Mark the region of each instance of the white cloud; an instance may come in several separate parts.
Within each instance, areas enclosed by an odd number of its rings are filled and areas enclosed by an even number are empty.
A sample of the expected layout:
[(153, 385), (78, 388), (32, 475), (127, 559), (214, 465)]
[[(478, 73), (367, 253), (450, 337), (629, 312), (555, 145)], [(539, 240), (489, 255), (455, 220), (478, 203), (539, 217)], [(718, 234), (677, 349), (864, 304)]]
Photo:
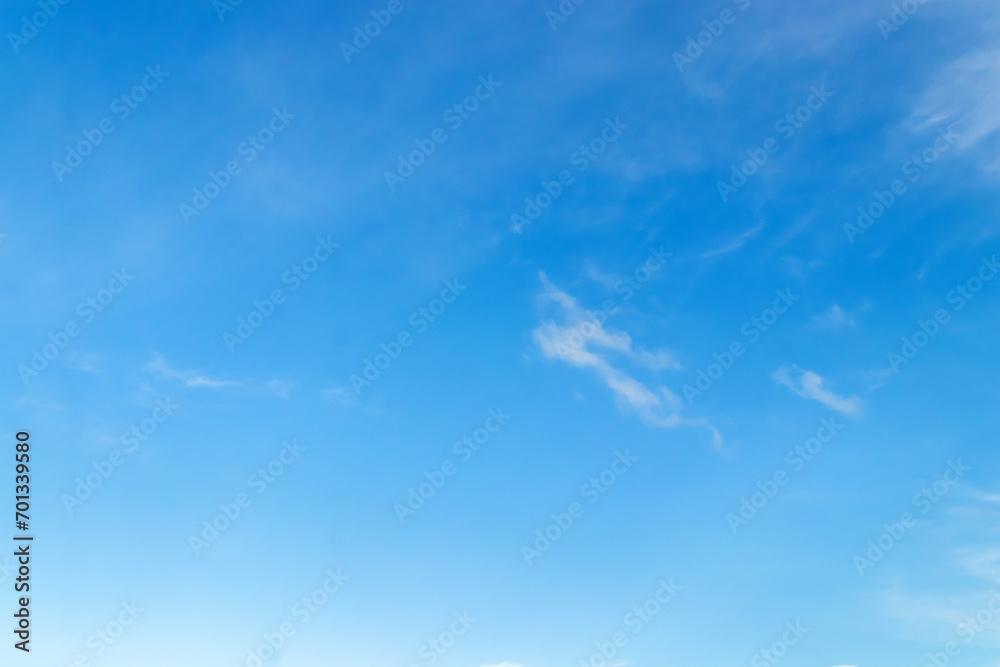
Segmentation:
[(821, 326), (828, 328), (838, 328), (845, 325), (853, 327), (856, 326), (856, 319), (854, 315), (850, 313), (845, 313), (838, 304), (834, 304), (828, 314), (814, 317), (814, 321)]
[(959, 559), (960, 563), (967, 573), (994, 583), (1000, 582), (1000, 548), (990, 547), (972, 549), (965, 548), (959, 552)]
[(764, 227), (763, 222), (755, 227), (749, 229), (745, 231), (726, 244), (718, 248), (707, 251), (701, 255), (702, 260), (716, 256), (728, 254), (740, 248), (759, 233)]
[(586, 265), (586, 274), (589, 278), (602, 285), (608, 290), (612, 290), (619, 281), (618, 277), (612, 275), (604, 272), (591, 262), (587, 260)]
[(266, 393), (282, 398), (288, 398), (293, 383), (285, 380), (277, 380), (259, 381), (252, 378), (241, 380), (228, 380), (211, 377), (200, 371), (176, 369), (169, 364), (163, 356), (154, 352), (152, 360), (141, 369), (152, 375), (154, 379), (178, 381), (186, 388), (203, 388), (212, 389), (239, 388), (255, 394)]
[(946, 66), (921, 97), (911, 118), (913, 131), (924, 132), (955, 122), (959, 147), (966, 148), (973, 145), (1000, 129), (1000, 47), (994, 46), (984, 50), (963, 56)]
[(356, 396), (354, 393), (338, 387), (333, 387), (323, 391), (323, 395), (334, 401), (336, 403), (343, 406), (356, 404)]
[(283, 380), (273, 380), (265, 382), (265, 385), (271, 392), (280, 397), (287, 398), (290, 388), (289, 383)]
[(550, 320), (540, 324), (533, 332), (533, 340), (547, 358), (560, 360), (574, 367), (592, 369), (612, 391), (618, 406), (636, 413), (645, 424), (659, 428), (675, 428), (679, 426), (699, 426), (710, 430), (716, 445), (721, 445), (721, 435), (707, 420), (682, 418), (678, 413), (683, 402), (665, 386), (654, 391), (624, 371), (611, 364), (606, 357), (616, 354), (654, 370), (681, 369), (680, 364), (666, 351), (651, 352), (634, 349), (628, 333), (611, 331), (603, 327), (603, 313), (592, 314), (579, 306), (574, 298), (552, 285), (544, 274), (540, 274), (543, 286), (541, 299), (560, 305), (561, 323)]
[[(856, 396), (845, 398), (837, 395), (823, 387), (824, 379), (814, 372), (801, 369), (796, 364), (791, 367), (784, 367), (773, 373), (772, 377), (777, 383), (785, 385), (801, 397), (818, 401), (835, 410), (851, 416), (858, 416), (863, 409), (863, 402)], [(799, 377), (792, 378), (793, 371)]]
[(891, 368), (883, 367), (866, 370), (864, 374), (869, 384), (868, 391), (874, 391), (885, 385), (889, 380), (895, 376), (897, 371)]
[[(897, 576), (890, 589), (882, 591), (884, 612), (890, 618), (905, 625), (910, 632), (923, 638), (933, 637), (942, 643), (953, 640), (958, 627), (993, 604), (1000, 584), (1000, 550), (995, 529), (1000, 513), (1000, 494), (994, 486), (986, 489), (962, 483), (953, 491), (954, 495), (922, 520), (926, 524), (924, 530), (934, 538), (924, 546), (925, 551), (920, 557), (921, 567), (904, 578)], [(990, 612), (994, 622), (982, 624), (975, 641), (987, 643), (993, 648), (1000, 647), (1000, 625), (994, 612)]]
[(504, 662), (502, 663), (488, 665), (484, 665), (481, 667), (523, 667), (523, 665), (519, 663)]
[(964, 494), (974, 499), (979, 502), (986, 504), (1000, 504), (1000, 493), (981, 491), (977, 489), (968, 489)]
[(100, 358), (95, 353), (82, 353), (74, 349), (67, 357), (66, 366), (71, 369), (94, 373), (100, 369)]
[(673, 355), (664, 350), (653, 352), (643, 350), (633, 351), (631, 337), (625, 332), (606, 331), (594, 314), (579, 306), (575, 299), (553, 285), (544, 274), (540, 273), (543, 289), (539, 298), (557, 303), (561, 308), (565, 325), (559, 327), (550, 321), (540, 326), (556, 337), (565, 337), (563, 344), (570, 348), (563, 351), (570, 356), (574, 365), (581, 366), (593, 365), (591, 354), (586, 348), (588, 343), (622, 353), (638, 363), (654, 370), (673, 369), (681, 371), (682, 367), (676, 360)]
[(679, 370), (683, 367), (668, 353), (661, 351), (654, 353), (646, 351), (640, 351), (634, 356), (637, 362), (655, 371), (668, 369)]
[(243, 383), (236, 381), (214, 379), (196, 371), (179, 370), (172, 368), (161, 355), (154, 353), (153, 359), (142, 369), (159, 377), (179, 380), (187, 387), (195, 387), (218, 388), (241, 385)]

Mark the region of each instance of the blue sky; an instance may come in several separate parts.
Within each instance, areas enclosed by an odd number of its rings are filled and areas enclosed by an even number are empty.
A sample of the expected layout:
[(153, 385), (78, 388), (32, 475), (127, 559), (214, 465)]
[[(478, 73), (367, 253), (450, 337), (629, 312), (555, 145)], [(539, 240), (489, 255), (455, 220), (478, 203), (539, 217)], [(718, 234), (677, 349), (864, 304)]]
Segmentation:
[[(997, 476), (998, 168), (1000, 17), (995, 2), (893, 2), (453, 3), (185, 2), (152, 7), (46, 1), (5, 3), (2, 119), (6, 137), (0, 192), (4, 433), (32, 432), (35, 638), (24, 664), (554, 667), (558, 665), (771, 665), (837, 667), (940, 664), (994, 667), (1000, 640), (1000, 480)], [(9, 557), (0, 561), (4, 609), (14, 610)]]

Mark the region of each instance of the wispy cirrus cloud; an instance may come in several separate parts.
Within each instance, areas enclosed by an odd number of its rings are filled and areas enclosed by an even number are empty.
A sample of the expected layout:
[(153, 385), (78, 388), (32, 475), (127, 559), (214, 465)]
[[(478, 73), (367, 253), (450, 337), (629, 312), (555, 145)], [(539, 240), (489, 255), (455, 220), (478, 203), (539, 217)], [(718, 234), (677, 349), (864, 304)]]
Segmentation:
[(739, 249), (762, 231), (765, 224), (762, 223), (743, 232), (720, 247), (706, 251), (701, 255), (701, 259), (706, 259), (731, 253)]
[(212, 377), (199, 370), (186, 370), (174, 368), (162, 355), (154, 352), (151, 360), (140, 369), (152, 376), (156, 380), (163, 380), (181, 383), (185, 388), (202, 389), (240, 389), (255, 395), (267, 394), (282, 398), (287, 398), (293, 386), (293, 381), (275, 379), (263, 381), (250, 378), (239, 380), (231, 380)]
[(153, 359), (144, 366), (143, 370), (161, 378), (179, 380), (187, 387), (221, 388), (243, 385), (241, 381), (224, 380), (212, 378), (198, 371), (188, 370), (181, 370), (173, 368), (161, 355), (154, 353)]
[(790, 367), (783, 367), (771, 375), (775, 382), (786, 386), (798, 395), (804, 398), (818, 401), (832, 409), (850, 416), (858, 416), (863, 410), (864, 405), (861, 399), (855, 396), (847, 397), (841, 397), (824, 387), (824, 379), (814, 372), (802, 369), (795, 364)]
[(819, 316), (814, 316), (814, 322), (823, 327), (834, 329), (845, 326), (856, 327), (856, 318), (854, 314), (846, 312), (837, 304), (834, 304), (829, 312)]
[(652, 352), (634, 349), (630, 336), (626, 333), (605, 329), (603, 313), (592, 313), (581, 307), (575, 299), (553, 285), (542, 272), (540, 276), (543, 287), (540, 297), (543, 301), (559, 305), (559, 322), (549, 320), (541, 323), (533, 332), (533, 340), (547, 358), (562, 361), (577, 368), (585, 368), (594, 371), (612, 392), (619, 407), (635, 413), (646, 424), (654, 427), (671, 429), (681, 426), (696, 426), (708, 429), (712, 433), (714, 445), (721, 445), (722, 439), (718, 430), (704, 419), (683, 418), (679, 413), (683, 402), (665, 386), (654, 390), (611, 363), (608, 359), (615, 354), (652, 370), (681, 369), (681, 365), (666, 351)]
[(910, 125), (914, 131), (926, 131), (951, 123), (956, 124), (959, 147), (966, 148), (974, 145), (1000, 129), (1000, 45), (993, 46), (963, 56), (946, 65), (921, 96), (910, 119)]
[(353, 392), (340, 387), (331, 387), (322, 392), (323, 395), (338, 405), (343, 406), (352, 405), (356, 404), (356, 394)]
[(1000, 515), (1000, 492), (995, 488), (986, 489), (962, 483), (957, 489), (951, 501), (926, 519), (928, 528), (935, 536), (924, 561), (945, 563), (953, 577), (945, 587), (937, 586), (917, 576), (912, 581), (898, 580), (892, 587), (882, 591), (884, 614), (924, 637), (933, 636), (940, 642), (954, 641), (959, 630), (960, 647), (974, 638), (995, 648), (1000, 646), (1000, 615), (996, 611), (1000, 595), (1000, 552), (995, 529), (983, 529), (983, 525), (995, 526)]

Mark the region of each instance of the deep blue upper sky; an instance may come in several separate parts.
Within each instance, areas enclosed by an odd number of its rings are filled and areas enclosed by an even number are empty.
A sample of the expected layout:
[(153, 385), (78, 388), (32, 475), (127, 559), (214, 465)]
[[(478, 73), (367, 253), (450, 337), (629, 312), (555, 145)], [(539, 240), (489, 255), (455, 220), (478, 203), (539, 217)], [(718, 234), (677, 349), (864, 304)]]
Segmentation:
[[(998, 167), (1000, 12), (994, 1), (873, 1), (658, 3), (560, 2), (192, 2), (155, 5), (17, 0), (3, 5), (0, 213), (4, 434), (30, 429), (35, 446), (36, 648), (25, 664), (68, 665), (82, 655), (96, 665), (242, 665), (286, 621), (296, 630), (264, 665), (366, 666), (765, 665), (776, 641), (786, 666), (923, 665), (954, 641), (950, 665), (991, 666), (1000, 642), (1000, 620), (967, 624), (989, 605), (1000, 574), (997, 473)], [(94, 639), (134, 600), (144, 610), (113, 644)], [(307, 616), (299, 604), (324, 585), (341, 587)]]

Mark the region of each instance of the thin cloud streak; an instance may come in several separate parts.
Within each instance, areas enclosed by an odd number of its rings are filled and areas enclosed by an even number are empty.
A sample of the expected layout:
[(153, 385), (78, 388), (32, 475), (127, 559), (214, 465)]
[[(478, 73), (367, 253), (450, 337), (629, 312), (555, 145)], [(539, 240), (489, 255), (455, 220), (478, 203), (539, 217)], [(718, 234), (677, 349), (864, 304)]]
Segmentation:
[[(808, 399), (818, 401), (834, 410), (850, 416), (859, 416), (863, 410), (863, 401), (855, 396), (844, 398), (823, 387), (824, 379), (812, 371), (802, 369), (795, 364), (791, 367), (783, 367), (771, 375), (775, 382), (786, 386), (799, 396)], [(791, 377), (794, 372), (798, 377)]]
[(665, 386), (654, 391), (624, 371), (611, 364), (604, 354), (618, 353), (641, 365), (654, 369), (681, 369), (680, 365), (666, 352), (635, 351), (628, 333), (604, 330), (604, 321), (581, 308), (575, 299), (554, 286), (543, 273), (539, 275), (543, 284), (541, 299), (559, 305), (563, 323), (558, 325), (553, 319), (542, 323), (533, 331), (533, 340), (547, 358), (559, 360), (577, 368), (592, 369), (613, 393), (618, 407), (636, 413), (644, 424), (658, 428), (672, 429), (681, 426), (698, 426), (711, 431), (715, 446), (721, 445), (723, 439), (717, 429), (704, 419), (683, 418), (678, 413), (683, 402)]
[(731, 253), (739, 249), (763, 230), (764, 225), (761, 223), (755, 227), (748, 229), (727, 244), (721, 247), (707, 251), (700, 256), (701, 259), (706, 259), (717, 256)]

